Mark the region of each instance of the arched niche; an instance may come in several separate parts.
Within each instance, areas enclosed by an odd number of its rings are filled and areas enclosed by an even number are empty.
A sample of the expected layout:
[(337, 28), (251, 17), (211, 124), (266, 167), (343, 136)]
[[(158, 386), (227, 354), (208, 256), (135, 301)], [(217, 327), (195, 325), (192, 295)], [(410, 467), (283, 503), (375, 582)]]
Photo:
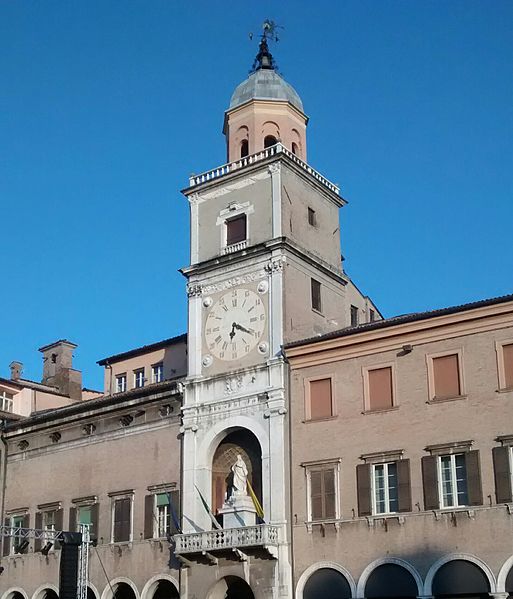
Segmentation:
[(442, 597), (477, 599), (488, 598), (491, 591), (490, 584), (487, 576), (483, 570), (476, 564), (463, 559), (456, 559), (447, 562), (441, 566), (434, 575), (432, 583), (432, 593), (434, 597)]
[(230, 432), (221, 440), (216, 449), (212, 461), (212, 501), (213, 511), (217, 518), (221, 519), (218, 513), (225, 501), (232, 483), (232, 476), (231, 468), (240, 454), (248, 467), (248, 480), (260, 502), (262, 502), (262, 451), (259, 441), (253, 433), (246, 429), (235, 429)]
[(256, 599), (249, 584), (242, 579), (236, 576), (227, 576), (218, 581), (211, 590), (207, 596), (207, 599)]
[(332, 568), (319, 568), (312, 573), (304, 584), (302, 595), (302, 599), (317, 599), (321, 597), (324, 599), (350, 599), (352, 596), (351, 585), (345, 576), (339, 571)]

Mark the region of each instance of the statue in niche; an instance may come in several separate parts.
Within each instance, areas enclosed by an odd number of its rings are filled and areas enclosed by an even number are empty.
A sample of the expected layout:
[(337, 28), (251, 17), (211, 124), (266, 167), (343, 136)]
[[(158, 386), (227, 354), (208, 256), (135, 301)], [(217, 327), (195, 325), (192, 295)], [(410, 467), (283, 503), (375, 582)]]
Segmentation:
[(248, 469), (245, 462), (240, 454), (238, 454), (236, 462), (232, 465), (231, 470), (233, 476), (232, 483), (232, 491), (231, 496), (248, 496), (247, 487)]

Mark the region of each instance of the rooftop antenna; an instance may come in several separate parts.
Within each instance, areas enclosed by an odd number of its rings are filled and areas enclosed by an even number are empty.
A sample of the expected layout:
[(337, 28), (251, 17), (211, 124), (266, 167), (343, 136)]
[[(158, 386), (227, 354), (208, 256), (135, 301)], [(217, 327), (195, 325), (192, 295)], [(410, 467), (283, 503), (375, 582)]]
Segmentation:
[[(255, 59), (250, 74), (260, 69), (276, 69), (276, 65), (268, 46), (268, 41), (272, 41), (276, 43), (279, 41), (278, 33), (278, 29), (284, 29), (271, 20), (267, 19), (262, 23), (262, 32), (260, 35), (259, 51)], [(250, 40), (253, 40), (253, 33), (249, 33)]]

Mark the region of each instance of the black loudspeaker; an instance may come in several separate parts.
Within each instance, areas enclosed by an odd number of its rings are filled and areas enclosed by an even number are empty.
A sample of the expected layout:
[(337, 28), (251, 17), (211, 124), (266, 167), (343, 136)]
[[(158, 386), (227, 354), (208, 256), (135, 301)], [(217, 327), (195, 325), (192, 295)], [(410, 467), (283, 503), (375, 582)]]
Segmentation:
[(59, 599), (77, 599), (78, 570), (79, 554), (79, 549), (82, 542), (82, 534), (75, 532), (63, 532), (59, 538), (61, 545), (61, 552), (59, 578)]

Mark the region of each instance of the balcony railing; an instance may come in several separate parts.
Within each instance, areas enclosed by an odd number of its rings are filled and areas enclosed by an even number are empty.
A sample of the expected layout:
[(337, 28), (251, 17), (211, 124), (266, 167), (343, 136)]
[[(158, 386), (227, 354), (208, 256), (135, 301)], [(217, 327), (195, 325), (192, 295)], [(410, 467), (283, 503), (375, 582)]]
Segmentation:
[(175, 553), (178, 555), (184, 554), (205, 553), (214, 553), (220, 551), (235, 549), (242, 549), (252, 547), (260, 547), (265, 548), (268, 552), (273, 553), (272, 548), (277, 547), (279, 534), (277, 526), (263, 524), (261, 525), (251, 526), (236, 528), (215, 530), (196, 533), (183, 534), (173, 536), (176, 543)]
[(238, 251), (244, 249), (246, 249), (248, 245), (248, 239), (241, 241), (227, 246), (222, 249), (222, 254), (230, 254)]
[(189, 182), (191, 187), (211, 181), (252, 164), (254, 164), (281, 153), (286, 155), (302, 169), (307, 172), (316, 179), (324, 186), (334, 193), (339, 194), (339, 187), (321, 175), (321, 174), (299, 158), (280, 143), (278, 143), (261, 151), (226, 164), (200, 174), (191, 176)]

